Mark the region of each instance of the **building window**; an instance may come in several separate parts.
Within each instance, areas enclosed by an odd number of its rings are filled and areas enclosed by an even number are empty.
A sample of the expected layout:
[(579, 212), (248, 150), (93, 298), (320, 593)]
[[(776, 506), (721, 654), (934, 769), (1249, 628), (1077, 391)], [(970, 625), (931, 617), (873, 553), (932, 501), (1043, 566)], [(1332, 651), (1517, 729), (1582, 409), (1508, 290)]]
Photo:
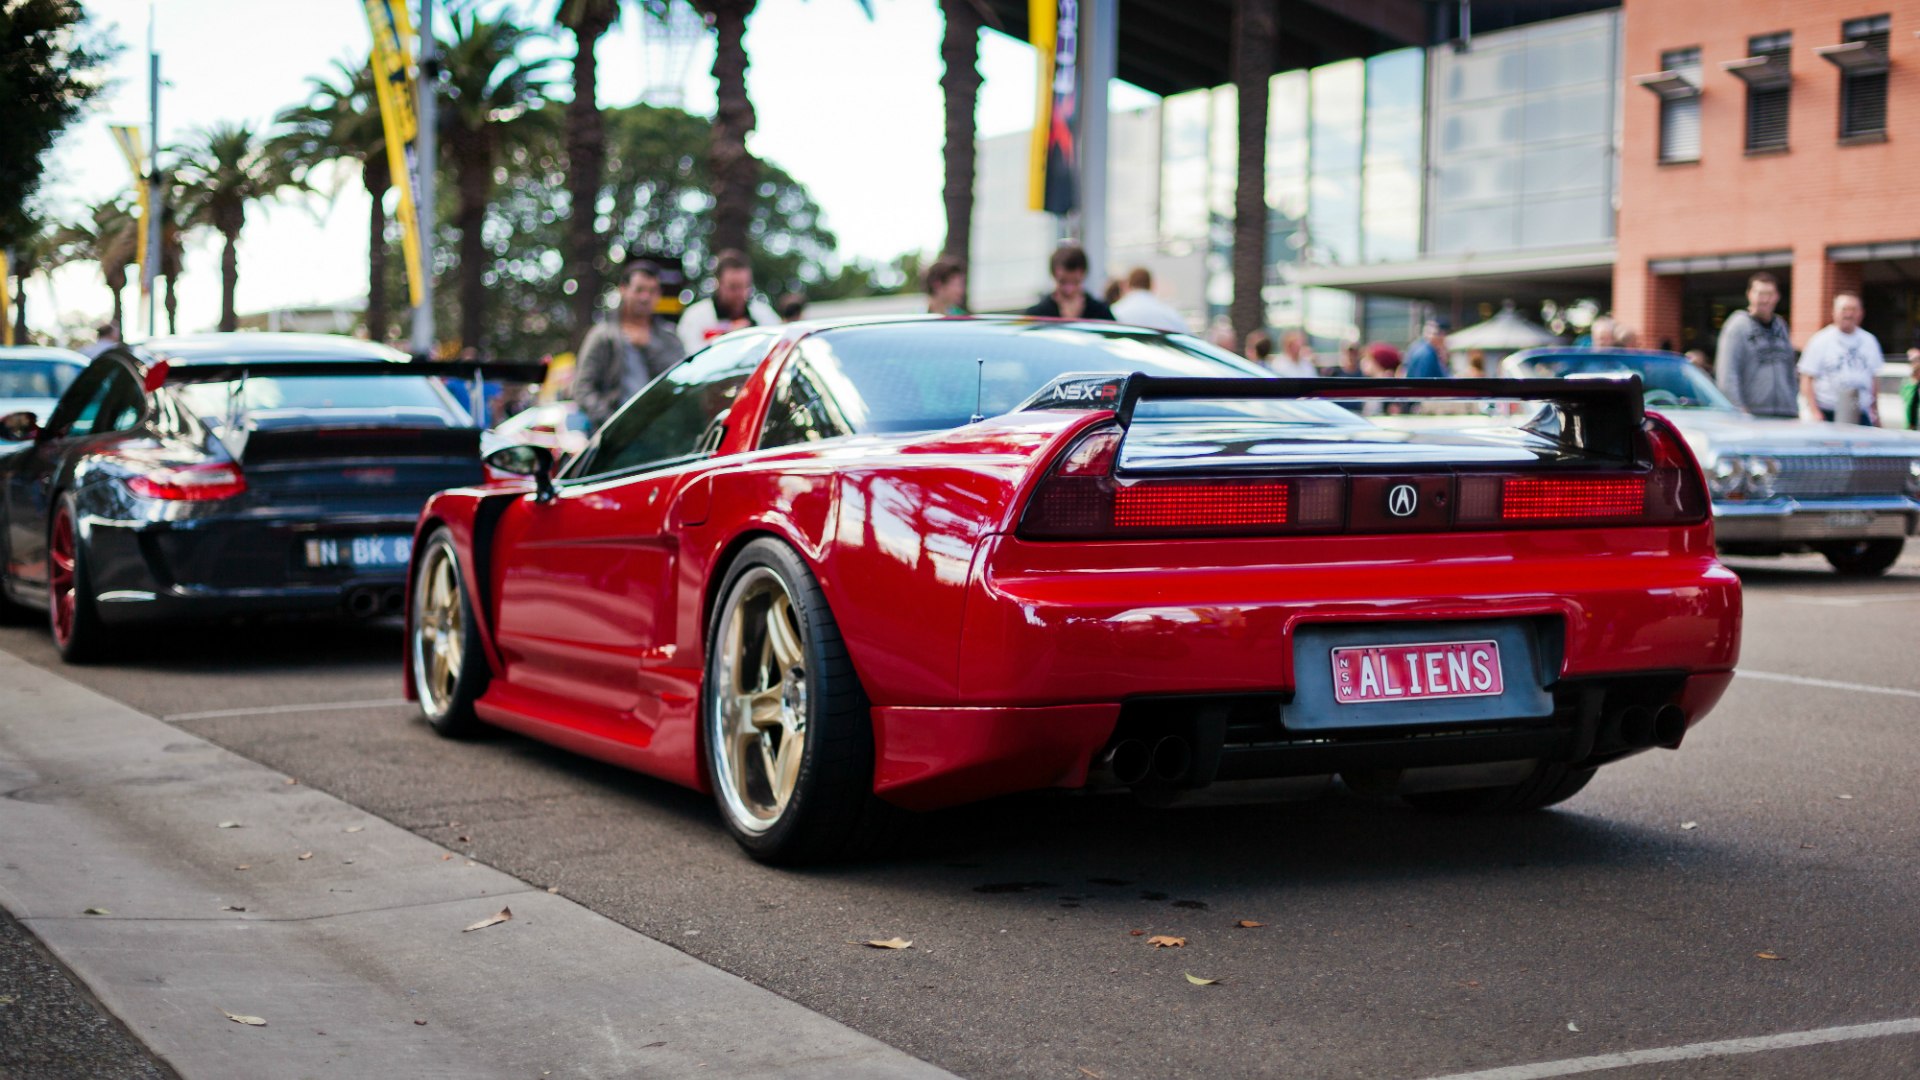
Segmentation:
[(1888, 84), (1887, 59), (1890, 40), (1890, 17), (1882, 15), (1845, 22), (1842, 31), (1843, 46), (1857, 46), (1845, 52), (1852, 60), (1842, 64), (1840, 135), (1843, 139), (1867, 136), (1884, 136), (1886, 129)]
[(1791, 34), (1785, 32), (1750, 38), (1748, 60), (1736, 62), (1745, 66), (1736, 72), (1748, 82), (1746, 148), (1750, 152), (1785, 149), (1788, 144), (1788, 125), (1790, 101), (1790, 65)]
[(1664, 52), (1661, 58), (1661, 74), (1669, 77), (1660, 82), (1660, 129), (1659, 160), (1662, 164), (1699, 161), (1701, 137), (1699, 88), (1701, 77), (1701, 60), (1699, 47)]

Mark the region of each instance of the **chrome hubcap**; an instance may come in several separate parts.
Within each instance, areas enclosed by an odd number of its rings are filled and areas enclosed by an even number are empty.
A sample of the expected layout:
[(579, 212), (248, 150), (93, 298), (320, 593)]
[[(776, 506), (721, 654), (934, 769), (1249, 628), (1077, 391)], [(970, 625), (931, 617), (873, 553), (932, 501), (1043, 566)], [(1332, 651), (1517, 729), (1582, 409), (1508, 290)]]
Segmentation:
[(433, 716), (443, 715), (451, 706), (459, 675), (464, 643), (464, 629), (456, 564), (449, 548), (442, 544), (433, 547), (428, 556), (415, 600), (413, 645), (416, 685), (422, 702)]
[(803, 638), (795, 607), (784, 583), (771, 569), (756, 566), (735, 585), (724, 611), (715, 644), (717, 666), (713, 683), (708, 689), (709, 749), (716, 788), (735, 822), (751, 832), (762, 832), (777, 822), (792, 798), (804, 756), (808, 711), (808, 691)]

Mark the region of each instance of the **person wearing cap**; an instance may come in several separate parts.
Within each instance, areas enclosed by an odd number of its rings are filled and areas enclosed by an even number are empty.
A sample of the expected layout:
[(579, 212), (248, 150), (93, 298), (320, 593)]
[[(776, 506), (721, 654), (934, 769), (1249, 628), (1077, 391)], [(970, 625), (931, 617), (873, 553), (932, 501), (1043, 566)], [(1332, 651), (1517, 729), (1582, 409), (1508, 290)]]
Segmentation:
[(1407, 378), (1445, 378), (1450, 375), (1445, 337), (1447, 326), (1445, 320), (1433, 319), (1425, 324), (1421, 339), (1412, 344), (1407, 352), (1404, 373)]

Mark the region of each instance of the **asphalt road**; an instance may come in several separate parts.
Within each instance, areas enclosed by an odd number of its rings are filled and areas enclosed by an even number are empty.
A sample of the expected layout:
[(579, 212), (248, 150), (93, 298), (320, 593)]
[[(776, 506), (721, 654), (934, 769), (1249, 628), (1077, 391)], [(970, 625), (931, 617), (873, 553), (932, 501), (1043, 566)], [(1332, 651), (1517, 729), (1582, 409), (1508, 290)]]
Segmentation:
[[(537, 885), (553, 885), (594, 910), (968, 1077), (1417, 1077), (1920, 1017), (1920, 792), (1912, 780), (1920, 755), (1920, 558), (1910, 556), (1884, 580), (1843, 581), (1816, 559), (1734, 562), (1748, 583), (1743, 678), (1680, 752), (1655, 751), (1610, 768), (1560, 810), (1518, 818), (1441, 820), (1338, 792), (1315, 803), (1150, 811), (1115, 798), (1031, 797), (936, 816), (910, 851), (887, 863), (800, 872), (764, 869), (738, 853), (703, 797), (504, 734), (465, 744), (442, 740), (398, 703), (399, 627), (301, 624), (155, 636), (132, 663), (61, 673)], [(1606, 1076), (1888, 1076), (1920, 1074), (1920, 1033), (1626, 1067)], [(41, 628), (0, 627), (0, 649), (60, 670)], [(849, 942), (899, 935), (914, 949), (888, 953)], [(1184, 948), (1152, 948), (1149, 935), (1184, 936)]]

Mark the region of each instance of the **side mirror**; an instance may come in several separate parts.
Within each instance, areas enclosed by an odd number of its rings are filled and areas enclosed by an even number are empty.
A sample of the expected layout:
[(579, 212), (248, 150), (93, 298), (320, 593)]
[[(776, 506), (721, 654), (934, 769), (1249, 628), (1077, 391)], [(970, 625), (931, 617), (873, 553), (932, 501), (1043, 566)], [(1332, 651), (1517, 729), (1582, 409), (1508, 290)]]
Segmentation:
[(543, 502), (551, 500), (556, 494), (551, 480), (554, 468), (554, 456), (548, 448), (535, 445), (517, 445), (497, 450), (485, 457), (484, 464), (490, 468), (506, 474), (533, 477), (536, 484), (535, 500)]
[(22, 411), (0, 416), (0, 440), (15, 442), (27, 442), (37, 439), (42, 430), (34, 413), (29, 411)]

